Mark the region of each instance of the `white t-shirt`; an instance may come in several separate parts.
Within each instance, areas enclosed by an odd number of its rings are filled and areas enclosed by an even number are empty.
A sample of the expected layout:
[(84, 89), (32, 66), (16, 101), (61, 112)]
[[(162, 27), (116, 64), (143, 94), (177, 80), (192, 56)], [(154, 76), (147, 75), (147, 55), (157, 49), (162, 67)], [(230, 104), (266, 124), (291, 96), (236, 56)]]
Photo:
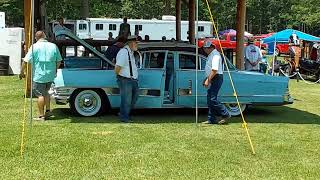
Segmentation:
[(131, 49), (127, 45), (125, 46), (117, 53), (116, 60), (116, 65), (121, 67), (121, 69), (119, 75), (123, 77), (130, 78), (131, 78), (130, 73), (130, 69), (129, 62), (128, 51), (129, 53), (132, 67), (132, 71), (133, 75), (132, 78), (135, 79), (139, 78), (138, 77), (138, 72), (136, 64), (134, 55)]
[[(245, 52), (245, 59), (248, 59), (249, 61), (254, 62), (258, 61), (260, 58), (260, 60), (262, 59), (262, 55), (260, 49), (256, 46), (252, 44), (251, 44), (247, 46), (246, 45)], [(255, 65), (257, 66), (253, 66), (248, 62), (246, 61), (248, 60), (245, 60), (245, 70), (259, 70), (259, 64)]]
[(205, 68), (206, 76), (207, 77), (209, 76), (212, 70), (217, 70), (217, 74), (223, 74), (223, 65), (221, 56), (219, 52), (215, 49), (208, 55), (206, 64)]

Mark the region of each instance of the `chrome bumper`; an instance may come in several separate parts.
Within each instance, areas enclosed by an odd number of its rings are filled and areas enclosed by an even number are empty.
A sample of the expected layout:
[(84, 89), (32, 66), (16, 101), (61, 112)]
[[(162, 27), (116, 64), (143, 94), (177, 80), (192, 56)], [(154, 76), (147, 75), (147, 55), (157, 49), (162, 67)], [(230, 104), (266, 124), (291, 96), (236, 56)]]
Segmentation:
[(51, 98), (55, 100), (56, 104), (60, 105), (64, 105), (68, 103), (69, 103), (70, 97), (74, 89), (75, 88), (59, 88), (51, 87), (50, 91), (49, 89), (49, 93), (51, 97)]

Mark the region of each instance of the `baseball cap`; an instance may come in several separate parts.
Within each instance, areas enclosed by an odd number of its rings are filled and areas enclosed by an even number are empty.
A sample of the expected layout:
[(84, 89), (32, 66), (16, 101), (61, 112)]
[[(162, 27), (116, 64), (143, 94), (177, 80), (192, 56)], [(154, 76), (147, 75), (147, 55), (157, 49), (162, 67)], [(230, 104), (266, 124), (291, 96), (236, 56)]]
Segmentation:
[(210, 41), (212, 40), (206, 40), (203, 45), (203, 48), (208, 48), (213, 46), (214, 47), (216, 46)]
[(137, 41), (137, 36), (133, 35), (132, 36), (128, 36), (127, 41), (125, 42), (136, 41)]

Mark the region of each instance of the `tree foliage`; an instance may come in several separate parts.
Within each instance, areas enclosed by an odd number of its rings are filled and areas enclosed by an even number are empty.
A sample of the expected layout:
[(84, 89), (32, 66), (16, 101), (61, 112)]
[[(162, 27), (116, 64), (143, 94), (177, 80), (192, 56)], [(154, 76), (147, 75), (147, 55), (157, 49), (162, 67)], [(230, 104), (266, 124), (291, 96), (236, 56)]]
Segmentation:
[[(314, 34), (319, 35), (320, 19), (320, 0), (315, 0), (247, 0), (246, 25), (246, 29), (253, 33), (265, 33), (273, 31), (278, 31), (287, 28), (293, 28), (305, 31)], [(162, 15), (175, 15), (175, 0), (89, 0), (90, 17), (96, 17), (119, 18), (126, 16), (130, 18), (139, 18), (148, 19), (155, 18), (160, 19)], [(218, 25), (219, 30), (230, 28), (235, 28), (236, 20), (236, 5), (237, 0), (209, 0), (210, 8), (213, 13), (214, 19)], [(68, 19), (81, 19), (81, 14), (80, 12), (82, 0), (46, 0), (48, 17), (49, 21), (54, 20), (58, 17), (62, 16)], [(23, 22), (23, 0), (0, 0), (0, 11), (6, 12), (7, 24), (12, 25), (21, 25)], [(209, 14), (205, 0), (199, 0), (199, 20), (210, 20)], [(188, 20), (188, 0), (182, 0), (182, 20)]]

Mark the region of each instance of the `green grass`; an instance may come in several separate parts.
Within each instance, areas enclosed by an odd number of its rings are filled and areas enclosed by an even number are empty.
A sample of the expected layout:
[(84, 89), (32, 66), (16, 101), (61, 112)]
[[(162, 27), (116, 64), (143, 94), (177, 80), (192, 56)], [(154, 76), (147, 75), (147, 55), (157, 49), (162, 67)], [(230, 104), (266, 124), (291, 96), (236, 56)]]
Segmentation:
[[(0, 179), (228, 179), (320, 179), (320, 125), (320, 84), (310, 85), (292, 80), (290, 84), (291, 93), (296, 100), (294, 104), (280, 107), (252, 107), (245, 116), (248, 122), (251, 135), (257, 155), (252, 155), (245, 132), (241, 125), (240, 117), (234, 118), (228, 126), (195, 126), (193, 110), (165, 111), (167, 110), (145, 111), (136, 112), (134, 116), (135, 124), (119, 124), (116, 115), (106, 115), (102, 117), (90, 118), (75, 117), (71, 115), (67, 106), (53, 106), (56, 119), (44, 122), (33, 122), (32, 130), (27, 123), (25, 156), (21, 157), (19, 152), (21, 136), (21, 123), (23, 115), (23, 82), (16, 77), (0, 77), (0, 124)], [(203, 122), (206, 118), (206, 113), (201, 111), (199, 119)], [(36, 103), (33, 108), (36, 114)]]

